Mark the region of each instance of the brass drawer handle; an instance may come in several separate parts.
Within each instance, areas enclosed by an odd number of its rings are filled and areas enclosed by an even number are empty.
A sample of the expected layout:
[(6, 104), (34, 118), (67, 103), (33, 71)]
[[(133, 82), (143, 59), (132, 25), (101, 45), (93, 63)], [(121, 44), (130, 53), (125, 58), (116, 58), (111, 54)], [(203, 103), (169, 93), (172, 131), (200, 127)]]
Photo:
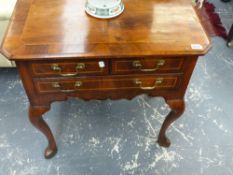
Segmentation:
[(75, 69), (76, 69), (76, 72), (74, 73), (65, 73), (67, 74), (62, 73), (62, 68), (57, 64), (52, 64), (51, 67), (52, 70), (58, 72), (60, 76), (67, 77), (74, 76), (78, 75), (78, 71), (80, 70), (84, 70), (86, 66), (85, 67), (85, 63), (78, 63)]
[(155, 68), (149, 69), (144, 69), (142, 68), (143, 66), (141, 62), (142, 61), (137, 60), (132, 62), (134, 63), (132, 64), (134, 68), (136, 68), (143, 72), (150, 72), (155, 71), (165, 64), (165, 60), (161, 59), (162, 60), (158, 60)]
[(163, 78), (158, 78), (157, 80), (156, 78), (154, 85), (153, 86), (145, 87), (141, 85), (143, 84), (141, 80), (137, 79), (133, 82), (137, 85), (139, 85), (139, 88), (143, 90), (153, 90), (154, 89), (163, 83)]
[(76, 81), (74, 85), (74, 87), (75, 89), (62, 89), (62, 88), (59, 82), (54, 82), (52, 83), (52, 87), (60, 90), (60, 92), (66, 93), (75, 92), (79, 89), (76, 89), (77, 88), (82, 86), (82, 82), (80, 81)]

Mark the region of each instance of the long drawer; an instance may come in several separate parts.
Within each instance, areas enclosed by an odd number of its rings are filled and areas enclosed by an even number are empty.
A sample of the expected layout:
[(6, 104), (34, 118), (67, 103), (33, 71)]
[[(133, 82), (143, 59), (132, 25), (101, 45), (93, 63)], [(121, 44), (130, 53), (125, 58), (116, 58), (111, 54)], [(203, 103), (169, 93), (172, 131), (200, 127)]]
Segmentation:
[(107, 75), (109, 72), (109, 66), (108, 61), (104, 60), (99, 60), (87, 61), (83, 60), (85, 61), (72, 61), (60, 62), (56, 61), (52, 62), (42, 62), (32, 63), (30, 64), (31, 70), (33, 77), (52, 77), (56, 76), (61, 77), (70, 77), (88, 75)]
[(131, 59), (113, 60), (112, 63), (112, 73), (115, 74), (135, 74), (142, 73), (140, 74), (151, 73), (163, 73), (167, 72), (172, 73), (181, 72), (182, 68), (184, 64), (184, 58), (142, 58), (138, 59), (134, 58), (136, 59)]
[(151, 90), (160, 89), (173, 89), (178, 87), (181, 81), (181, 76), (171, 75), (166, 75), (168, 76), (162, 75), (139, 75), (135, 76), (123, 76), (107, 77), (85, 78), (68, 78), (58, 79), (54, 78), (44, 79), (34, 79), (35, 86), (38, 93), (71, 93), (79, 91), (93, 91), (109, 90), (132, 89), (138, 89), (147, 91)]

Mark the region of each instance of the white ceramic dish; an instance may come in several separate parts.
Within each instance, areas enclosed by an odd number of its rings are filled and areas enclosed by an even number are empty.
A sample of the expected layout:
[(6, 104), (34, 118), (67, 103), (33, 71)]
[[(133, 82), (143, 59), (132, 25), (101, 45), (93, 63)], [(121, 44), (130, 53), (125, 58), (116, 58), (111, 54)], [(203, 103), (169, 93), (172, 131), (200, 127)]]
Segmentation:
[(86, 12), (90, 15), (97, 18), (106, 19), (112, 18), (117, 16), (121, 14), (124, 10), (124, 6), (121, 0), (87, 0), (85, 7)]

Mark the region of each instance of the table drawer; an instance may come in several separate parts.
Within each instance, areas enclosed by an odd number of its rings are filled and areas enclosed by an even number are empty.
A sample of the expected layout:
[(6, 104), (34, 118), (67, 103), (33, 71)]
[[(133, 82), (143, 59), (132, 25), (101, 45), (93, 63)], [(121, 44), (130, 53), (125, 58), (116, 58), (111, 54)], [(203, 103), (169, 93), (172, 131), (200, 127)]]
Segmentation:
[(182, 58), (158, 58), (154, 59), (150, 58), (143, 58), (141, 59), (132, 59), (116, 60), (112, 62), (112, 73), (115, 74), (135, 73), (155, 73), (170, 72), (168, 73), (176, 72), (180, 72), (182, 68), (184, 63), (184, 59)]
[(109, 68), (108, 61), (104, 60), (106, 61), (100, 60), (101, 61), (95, 60), (97, 61), (76, 61), (56, 62), (50, 62), (32, 63), (31, 66), (32, 72), (34, 77), (47, 77), (52, 76), (69, 77), (85, 75), (104, 75), (108, 74), (109, 70)]
[(145, 90), (166, 89), (170, 89), (177, 88), (180, 83), (182, 77), (178, 76), (168, 76), (150, 75), (148, 76), (131, 76), (127, 77), (123, 76), (103, 78), (104, 77), (94, 78), (80, 78), (58, 79), (39, 79), (34, 80), (36, 88), (39, 93), (71, 93), (79, 91), (87, 91), (89, 90), (94, 91), (109, 90), (132, 89)]

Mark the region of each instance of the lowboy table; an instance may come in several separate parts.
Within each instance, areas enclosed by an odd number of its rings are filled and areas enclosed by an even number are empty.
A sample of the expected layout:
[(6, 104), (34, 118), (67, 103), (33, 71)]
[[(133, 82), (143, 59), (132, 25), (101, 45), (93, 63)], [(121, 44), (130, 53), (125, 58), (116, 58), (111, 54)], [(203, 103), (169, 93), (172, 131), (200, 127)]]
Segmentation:
[(210, 42), (200, 22), (192, 5), (184, 0), (146, 0), (124, 0), (125, 10), (117, 19), (101, 20), (89, 16), (84, 12), (85, 0), (18, 0), (1, 48), (2, 53), (11, 60), (15, 61), (30, 103), (29, 116), (31, 123), (41, 131), (48, 138), (48, 146), (45, 150), (45, 158), (50, 158), (55, 155), (57, 148), (52, 132), (41, 116), (48, 111), (52, 102), (65, 100), (69, 97), (78, 97), (85, 100), (96, 99), (130, 99), (141, 94), (146, 94), (150, 96), (162, 96), (171, 109), (162, 126), (158, 138), (159, 145), (167, 147), (171, 144), (165, 133), (169, 125), (184, 112), (184, 95), (198, 56), (206, 53), (210, 47)]

